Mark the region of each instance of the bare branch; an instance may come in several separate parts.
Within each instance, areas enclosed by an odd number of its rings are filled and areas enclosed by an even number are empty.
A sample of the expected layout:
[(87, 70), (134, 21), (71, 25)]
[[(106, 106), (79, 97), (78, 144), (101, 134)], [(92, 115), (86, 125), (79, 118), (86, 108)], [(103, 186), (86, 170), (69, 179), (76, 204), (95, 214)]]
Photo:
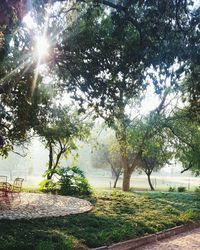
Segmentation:
[(18, 155), (24, 158), (25, 157), (27, 156), (27, 153), (23, 154), (20, 153), (15, 151), (12, 151), (13, 153)]
[(188, 167), (182, 170), (181, 173), (183, 173), (187, 171), (192, 168), (192, 162), (190, 162)]

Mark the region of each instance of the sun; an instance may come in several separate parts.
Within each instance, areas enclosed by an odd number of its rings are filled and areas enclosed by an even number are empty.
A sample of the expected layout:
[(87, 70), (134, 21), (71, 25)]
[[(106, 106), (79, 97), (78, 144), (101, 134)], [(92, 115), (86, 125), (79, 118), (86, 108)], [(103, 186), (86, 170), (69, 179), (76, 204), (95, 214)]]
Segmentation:
[(39, 37), (39, 35), (36, 40), (36, 56), (37, 56), (39, 60), (43, 59), (48, 55), (49, 45), (47, 38), (44, 36)]
[(38, 36), (36, 40), (36, 44), (35, 46), (34, 53), (36, 57), (36, 60), (37, 64), (35, 69), (33, 82), (32, 85), (32, 93), (34, 93), (34, 91), (38, 78), (40, 71), (45, 64), (46, 64), (46, 60), (44, 59), (47, 59), (50, 45), (45, 35), (41, 35), (43, 36)]

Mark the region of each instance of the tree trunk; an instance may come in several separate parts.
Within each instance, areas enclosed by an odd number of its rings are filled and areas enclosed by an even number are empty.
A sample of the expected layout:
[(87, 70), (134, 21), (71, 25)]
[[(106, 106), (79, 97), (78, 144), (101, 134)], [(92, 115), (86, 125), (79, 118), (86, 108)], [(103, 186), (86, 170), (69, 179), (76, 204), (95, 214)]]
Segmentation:
[(153, 191), (155, 190), (151, 182), (151, 177), (150, 179), (151, 174), (147, 174), (148, 178), (148, 182), (152, 192)]
[(131, 176), (133, 171), (129, 168), (125, 168), (124, 170), (123, 183), (123, 191), (129, 191), (130, 186), (130, 182)]
[[(53, 150), (51, 142), (49, 141), (48, 145), (49, 143), (49, 163), (48, 170), (51, 170), (53, 165)], [(48, 173), (47, 176), (47, 180), (50, 180), (52, 178), (52, 174), (50, 173)]]
[(120, 173), (115, 176), (115, 180), (114, 183), (113, 188), (116, 188), (117, 183), (120, 175)]

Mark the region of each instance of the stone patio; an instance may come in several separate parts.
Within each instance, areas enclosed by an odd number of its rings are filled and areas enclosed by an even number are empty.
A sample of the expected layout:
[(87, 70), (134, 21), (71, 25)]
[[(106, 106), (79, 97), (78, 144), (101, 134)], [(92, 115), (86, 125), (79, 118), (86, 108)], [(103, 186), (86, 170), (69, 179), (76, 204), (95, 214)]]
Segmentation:
[(45, 217), (54, 217), (65, 216), (71, 214), (77, 214), (86, 212), (91, 211), (92, 207), (91, 203), (85, 200), (72, 197), (68, 196), (53, 195), (49, 194), (27, 193), (21, 193), (19, 198), (18, 194), (13, 199), (10, 195), (8, 198), (0, 198), (0, 219), (8, 219), (12, 220), (19, 219), (29, 219)]
[(172, 237), (159, 241), (156, 243), (150, 244), (146, 246), (140, 247), (142, 248), (137, 248), (137, 250), (199, 250), (200, 248), (200, 228), (197, 228), (193, 230), (188, 232), (182, 233)]

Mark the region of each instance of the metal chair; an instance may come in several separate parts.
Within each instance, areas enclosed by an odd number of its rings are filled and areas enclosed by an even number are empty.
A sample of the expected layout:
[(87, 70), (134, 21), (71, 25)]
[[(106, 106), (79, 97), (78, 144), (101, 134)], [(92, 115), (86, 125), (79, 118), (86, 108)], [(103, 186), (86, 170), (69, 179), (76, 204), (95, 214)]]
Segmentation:
[(9, 207), (12, 206), (13, 202), (15, 199), (14, 193), (15, 194), (17, 194), (19, 198), (19, 202), (21, 202), (20, 191), (21, 193), (22, 188), (22, 184), (24, 180), (23, 178), (16, 178), (13, 183), (13, 185), (7, 182), (7, 177), (5, 176), (1, 176), (0, 181), (0, 202), (5, 205)]
[(11, 191), (13, 193), (17, 193), (21, 192), (22, 188), (22, 184), (24, 180), (23, 178), (16, 178), (13, 183)]
[(0, 176), (0, 191), (4, 197), (5, 195), (6, 197), (7, 187), (7, 176)]
[(13, 198), (13, 194), (17, 193), (19, 196), (20, 197), (19, 193), (21, 192), (22, 188), (22, 184), (24, 180), (23, 178), (16, 178), (13, 183), (13, 185), (12, 185), (8, 183), (7, 184), (7, 189), (6, 191), (8, 195), (10, 193), (12, 196)]

